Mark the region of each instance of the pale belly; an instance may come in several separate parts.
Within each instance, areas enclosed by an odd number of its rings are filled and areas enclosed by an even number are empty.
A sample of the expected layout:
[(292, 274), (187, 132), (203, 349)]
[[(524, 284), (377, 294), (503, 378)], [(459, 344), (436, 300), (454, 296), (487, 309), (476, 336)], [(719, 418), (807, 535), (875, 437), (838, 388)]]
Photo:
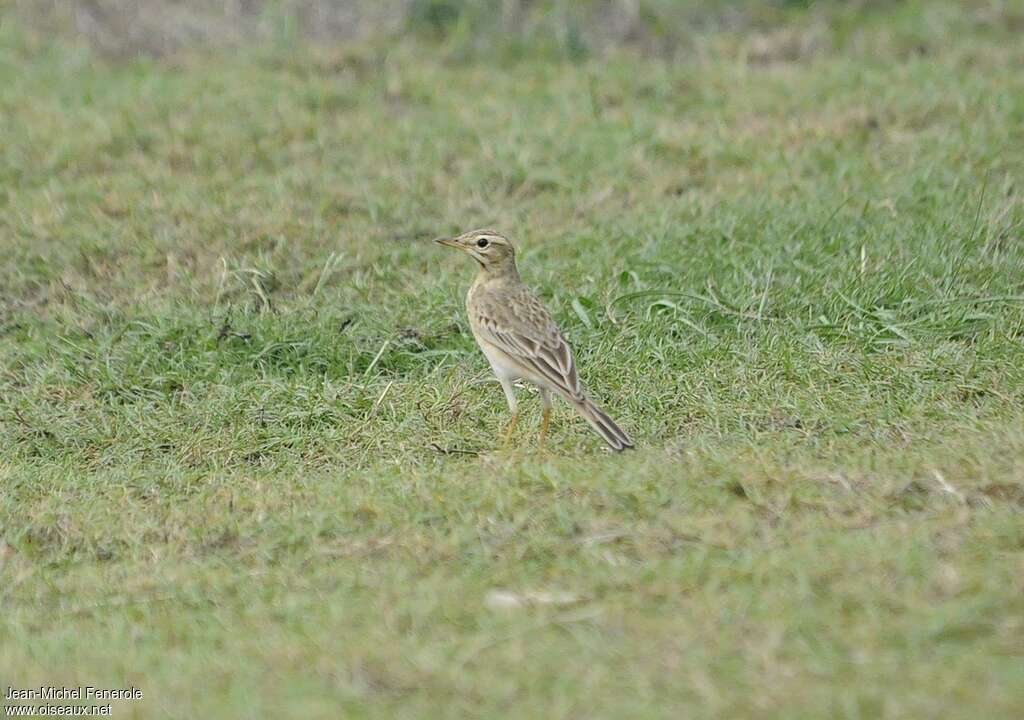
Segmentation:
[(490, 364), (495, 375), (501, 379), (512, 380), (516, 380), (524, 377), (522, 370), (508, 355), (487, 341), (482, 338), (474, 332), (474, 336), (480, 348)]

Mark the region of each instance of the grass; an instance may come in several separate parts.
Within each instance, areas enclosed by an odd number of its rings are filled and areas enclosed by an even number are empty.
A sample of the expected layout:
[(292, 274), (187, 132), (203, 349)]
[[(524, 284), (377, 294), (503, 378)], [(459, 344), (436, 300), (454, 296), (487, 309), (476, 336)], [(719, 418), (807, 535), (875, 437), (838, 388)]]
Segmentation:
[[(1011, 718), (1024, 714), (1024, 244), (1024, 80), (1013, 6), (937, 2), (801, 13), (760, 38), (715, 29), (692, 54), (670, 61), (623, 51), (574, 62), (550, 57), (492, 60), (420, 38), (333, 48), (271, 44), (228, 54), (182, 53), (157, 61), (106, 62), (76, 44), (54, 44), (17, 21), (0, 25), (0, 183), (0, 607), (0, 685), (139, 686), (145, 699), (115, 703), (114, 717), (518, 717)], [(575, 345), (585, 381), (637, 440), (639, 451), (615, 457), (564, 407), (557, 413), (547, 457), (532, 453), (539, 410), (529, 397), (514, 453), (493, 450), (507, 409), (468, 332), (461, 303), (471, 264), (428, 243), (435, 235), (482, 225), (502, 227), (521, 243), (521, 272), (541, 293)]]

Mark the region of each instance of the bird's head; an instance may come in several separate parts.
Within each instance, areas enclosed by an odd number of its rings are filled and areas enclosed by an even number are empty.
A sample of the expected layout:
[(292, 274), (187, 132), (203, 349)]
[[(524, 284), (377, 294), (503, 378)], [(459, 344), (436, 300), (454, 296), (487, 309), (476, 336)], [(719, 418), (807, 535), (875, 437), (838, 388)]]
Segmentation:
[(485, 270), (498, 268), (510, 265), (514, 268), (515, 248), (507, 238), (495, 230), (487, 229), (479, 229), (466, 232), (450, 239), (445, 237), (436, 239), (437, 243), (460, 250), (473, 257)]

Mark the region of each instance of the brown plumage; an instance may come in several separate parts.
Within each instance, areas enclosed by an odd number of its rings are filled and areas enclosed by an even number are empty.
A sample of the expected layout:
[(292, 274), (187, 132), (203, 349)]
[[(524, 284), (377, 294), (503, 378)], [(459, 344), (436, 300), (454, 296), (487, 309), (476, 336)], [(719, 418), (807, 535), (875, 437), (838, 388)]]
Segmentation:
[(543, 447), (550, 415), (550, 392), (560, 396), (578, 411), (613, 450), (620, 451), (634, 446), (629, 436), (589, 398), (580, 382), (572, 351), (552, 318), (537, 296), (521, 281), (515, 262), (515, 247), (503, 236), (494, 230), (475, 230), (453, 238), (441, 238), (438, 242), (464, 251), (479, 263), (480, 270), (467, 295), (466, 305), (472, 332), (504, 389), (512, 415), (506, 441), (510, 438), (518, 416), (518, 406), (512, 382), (520, 378), (531, 382), (540, 389), (544, 412), (540, 443)]

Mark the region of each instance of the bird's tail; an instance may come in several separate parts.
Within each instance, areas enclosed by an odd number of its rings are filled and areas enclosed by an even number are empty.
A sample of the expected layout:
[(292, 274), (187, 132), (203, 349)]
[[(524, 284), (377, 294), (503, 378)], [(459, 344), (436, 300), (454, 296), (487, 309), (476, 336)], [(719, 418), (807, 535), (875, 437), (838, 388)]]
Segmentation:
[(620, 452), (626, 449), (635, 447), (627, 434), (600, 408), (587, 397), (584, 397), (580, 400), (574, 400), (573, 404), (582, 416), (615, 452)]

